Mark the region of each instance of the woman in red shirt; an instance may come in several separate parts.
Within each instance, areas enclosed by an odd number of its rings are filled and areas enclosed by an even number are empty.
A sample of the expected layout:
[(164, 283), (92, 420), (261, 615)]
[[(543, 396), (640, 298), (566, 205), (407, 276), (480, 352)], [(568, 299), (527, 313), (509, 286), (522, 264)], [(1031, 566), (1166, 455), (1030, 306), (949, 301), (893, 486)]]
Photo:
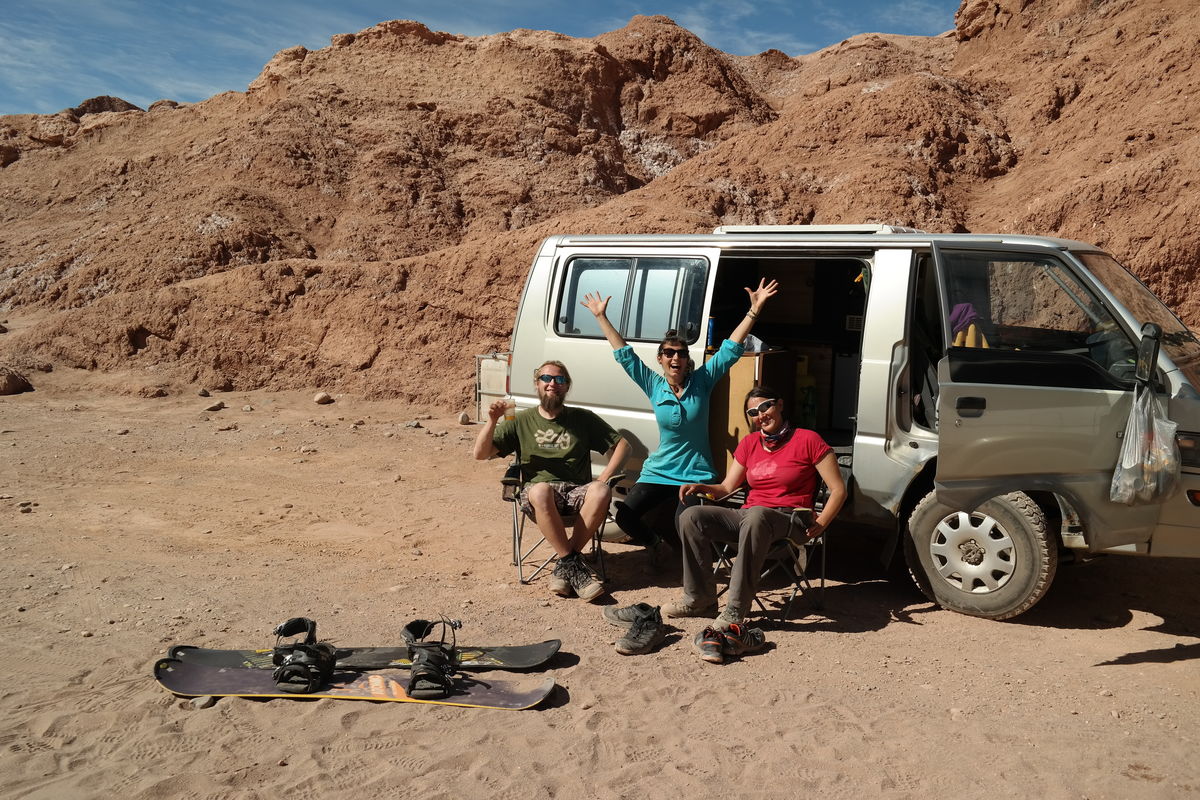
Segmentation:
[(818, 537), (837, 515), (846, 498), (846, 489), (833, 450), (814, 431), (792, 427), (785, 416), (779, 394), (761, 385), (751, 390), (745, 400), (746, 413), (756, 430), (743, 439), (734, 452), (734, 462), (722, 484), (686, 484), (680, 487), (680, 501), (693, 494), (725, 497), (747, 481), (750, 488), (744, 507), (736, 509), (710, 505), (689, 507), (679, 518), (679, 532), (683, 545), (683, 600), (663, 607), (663, 613), (670, 617), (706, 616), (716, 610), (716, 588), (712, 570), (713, 542), (737, 543), (738, 553), (733, 563), (726, 605), (712, 626), (727, 631), (730, 625), (743, 622), (757, 589), (758, 578), (770, 544), (788, 535), (791, 514), (777, 510), (812, 509), (819, 476), (830, 491), (821, 513), (813, 517), (805, 532), (792, 531), (793, 538), (802, 535), (809, 539)]

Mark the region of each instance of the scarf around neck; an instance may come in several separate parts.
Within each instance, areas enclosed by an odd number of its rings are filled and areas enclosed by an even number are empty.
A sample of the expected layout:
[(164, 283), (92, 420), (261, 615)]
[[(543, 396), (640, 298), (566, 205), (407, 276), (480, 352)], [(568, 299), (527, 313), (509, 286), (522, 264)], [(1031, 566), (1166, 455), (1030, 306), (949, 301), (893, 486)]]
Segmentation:
[(782, 444), (786, 442), (794, 430), (787, 421), (784, 421), (780, 429), (777, 433), (773, 434), (760, 433), (764, 447), (770, 452)]

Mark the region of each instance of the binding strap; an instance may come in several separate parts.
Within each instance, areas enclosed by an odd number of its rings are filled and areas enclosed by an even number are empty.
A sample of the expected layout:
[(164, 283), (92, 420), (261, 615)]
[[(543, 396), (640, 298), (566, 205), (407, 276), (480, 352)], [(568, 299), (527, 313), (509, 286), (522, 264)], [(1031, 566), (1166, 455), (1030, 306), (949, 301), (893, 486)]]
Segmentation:
[(277, 637), (276, 648), (280, 645), (279, 639), (296, 636), (302, 633), (306, 634), (304, 644), (316, 644), (316, 624), (314, 620), (308, 618), (298, 617), (288, 620), (276, 626), (273, 631)]
[[(321, 688), (331, 678), (336, 662), (336, 649), (332, 644), (316, 641), (316, 622), (307, 618), (292, 618), (277, 626), (274, 631), (277, 637), (272, 659), (276, 668), (272, 675), (278, 689), (287, 693), (310, 694)], [(285, 638), (304, 634), (303, 641), (283, 642)]]
[[(421, 619), (414, 620), (403, 628), (402, 634), (408, 645), (411, 662), (408, 695), (415, 699), (440, 699), (448, 696), (455, 690), (454, 677), (458, 673), (455, 631), (463, 626), (461, 621), (442, 616), (437, 622)], [(434, 631), (439, 629), (440, 636), (433, 638)]]
[[(420, 619), (413, 620), (402, 629), (402, 636), (410, 648), (414, 645), (429, 645), (436, 644), (453, 650), (456, 645), (455, 631), (463, 626), (461, 620), (453, 619), (442, 616), (436, 621)], [(431, 638), (434, 630), (440, 627), (440, 636), (436, 643)], [(448, 633), (451, 639), (447, 645), (446, 639)]]

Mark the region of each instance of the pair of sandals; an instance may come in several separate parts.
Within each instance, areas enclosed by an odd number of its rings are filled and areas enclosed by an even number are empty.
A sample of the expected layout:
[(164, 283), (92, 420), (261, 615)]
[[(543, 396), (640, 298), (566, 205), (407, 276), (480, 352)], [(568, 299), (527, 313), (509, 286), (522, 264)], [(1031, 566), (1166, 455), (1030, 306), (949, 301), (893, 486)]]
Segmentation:
[[(415, 619), (403, 628), (402, 634), (408, 646), (411, 667), (407, 694), (411, 699), (435, 700), (447, 697), (457, 690), (455, 678), (458, 674), (455, 631), (463, 626), (461, 622), (442, 616), (438, 621)], [(298, 694), (311, 694), (323, 687), (332, 677), (337, 662), (337, 650), (330, 642), (317, 642), (315, 621), (307, 618), (292, 618), (273, 629), (277, 638), (273, 653), (273, 678), (280, 691)], [(283, 640), (302, 635), (304, 640), (287, 642)]]

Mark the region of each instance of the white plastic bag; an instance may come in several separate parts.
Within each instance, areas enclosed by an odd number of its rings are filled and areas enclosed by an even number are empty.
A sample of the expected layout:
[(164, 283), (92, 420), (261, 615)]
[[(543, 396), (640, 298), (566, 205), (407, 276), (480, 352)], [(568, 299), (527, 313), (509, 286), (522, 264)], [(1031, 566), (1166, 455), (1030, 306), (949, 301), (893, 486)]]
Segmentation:
[(1177, 424), (1167, 418), (1157, 397), (1150, 387), (1139, 385), (1131, 408), (1110, 490), (1110, 498), (1115, 502), (1131, 505), (1144, 504), (1170, 495), (1178, 486), (1180, 470), (1180, 456), (1176, 439)]

